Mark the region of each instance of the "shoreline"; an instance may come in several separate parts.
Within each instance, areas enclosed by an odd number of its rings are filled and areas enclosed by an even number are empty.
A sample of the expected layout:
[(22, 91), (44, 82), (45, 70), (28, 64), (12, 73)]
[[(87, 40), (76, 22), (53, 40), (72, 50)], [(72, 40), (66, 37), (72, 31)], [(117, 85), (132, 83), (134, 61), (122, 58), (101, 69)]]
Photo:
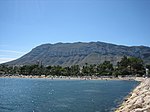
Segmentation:
[(141, 82), (137, 87), (133, 89), (133, 91), (128, 94), (129, 95), (125, 97), (124, 100), (115, 111), (116, 112), (150, 112), (150, 99), (149, 101), (150, 97), (150, 78), (146, 78), (146, 79), (141, 80)]
[(21, 75), (19, 76), (0, 76), (0, 78), (20, 78), (35, 79), (43, 79), (58, 80), (126, 80), (133, 81), (131, 80), (136, 81), (140, 81), (140, 82), (145, 78), (141, 77), (106, 77), (108, 76), (99, 77), (87, 76), (79, 77), (65, 76), (59, 76), (51, 77), (53, 76), (49, 77), (50, 76), (46, 77), (41, 75), (42, 76), (30, 76), (32, 75), (28, 76)]

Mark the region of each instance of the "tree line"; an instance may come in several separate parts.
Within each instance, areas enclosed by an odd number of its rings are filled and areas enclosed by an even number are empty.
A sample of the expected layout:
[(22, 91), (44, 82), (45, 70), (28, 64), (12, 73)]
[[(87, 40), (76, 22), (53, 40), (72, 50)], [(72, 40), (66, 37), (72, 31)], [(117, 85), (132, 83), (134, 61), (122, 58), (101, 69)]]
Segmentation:
[(140, 59), (135, 57), (129, 57), (125, 56), (120, 60), (122, 61), (118, 62), (116, 66), (112, 66), (114, 65), (109, 61), (104, 61), (103, 63), (99, 64), (91, 64), (85, 63), (85, 65), (81, 67), (78, 65), (73, 65), (69, 67), (63, 67), (58, 65), (56, 66), (45, 66), (37, 64), (30, 65), (16, 66), (10, 66), (2, 64), (0, 66), (0, 75), (17, 75), (15, 74), (22, 75), (29, 75), (38, 76), (43, 75), (50, 76), (48, 75), (55, 76), (113, 76), (117, 77), (118, 75), (123, 76), (129, 75), (136, 76), (144, 76), (142, 75), (146, 74), (145, 67), (149, 69), (150, 71), (150, 65), (148, 65), (144, 66), (143, 60)]

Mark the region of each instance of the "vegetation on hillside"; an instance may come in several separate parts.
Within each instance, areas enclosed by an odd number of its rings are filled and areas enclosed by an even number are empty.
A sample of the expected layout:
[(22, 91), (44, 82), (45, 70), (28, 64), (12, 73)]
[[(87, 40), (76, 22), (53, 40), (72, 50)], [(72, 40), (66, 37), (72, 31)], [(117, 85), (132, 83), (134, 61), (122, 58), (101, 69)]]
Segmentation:
[[(109, 61), (104, 61), (103, 63), (96, 65), (97, 64), (90, 65), (92, 64), (85, 63), (85, 65), (81, 67), (78, 65), (74, 65), (69, 67), (55, 66), (44, 66), (40, 64), (29, 65), (19, 66), (10, 66), (2, 64), (0, 66), (0, 74), (3, 75), (17, 75), (15, 74), (24, 75), (44, 75), (49, 76), (47, 75), (56, 76), (113, 76), (117, 77), (119, 75), (124, 76), (128, 75), (137, 76), (143, 76), (145, 73), (145, 69), (143, 61), (141, 59), (133, 57), (128, 57), (124, 56), (121, 60), (122, 61), (118, 62), (116, 66), (112, 66), (114, 65)], [(147, 68), (150, 69), (150, 65), (146, 65)]]

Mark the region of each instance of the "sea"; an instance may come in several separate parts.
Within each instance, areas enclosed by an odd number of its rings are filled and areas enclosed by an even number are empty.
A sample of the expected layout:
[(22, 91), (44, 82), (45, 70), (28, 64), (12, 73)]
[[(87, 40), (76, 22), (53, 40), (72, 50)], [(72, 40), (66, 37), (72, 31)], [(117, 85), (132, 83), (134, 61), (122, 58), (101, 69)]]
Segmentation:
[(118, 107), (118, 106), (129, 93), (130, 92), (140, 83), (135, 81), (111, 80), (61, 80), (41, 79), (37, 79), (9, 78), (0, 78), (0, 112), (113, 112), (114, 109)]

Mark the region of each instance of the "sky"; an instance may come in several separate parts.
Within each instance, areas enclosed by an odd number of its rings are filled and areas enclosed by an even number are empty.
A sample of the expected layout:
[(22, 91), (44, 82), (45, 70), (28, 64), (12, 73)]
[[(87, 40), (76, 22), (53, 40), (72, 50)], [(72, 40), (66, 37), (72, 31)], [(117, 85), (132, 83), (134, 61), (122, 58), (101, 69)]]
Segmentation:
[(150, 46), (150, 0), (0, 0), (0, 63), (1, 63), (16, 59), (22, 56), (30, 51), (35, 47), (42, 44), (49, 43), (53, 43), (64, 42), (62, 43), (71, 42), (69, 43), (78, 42), (94, 42), (98, 41), (116, 44), (121, 45), (134, 46), (138, 46), (142, 45), (146, 46)]

